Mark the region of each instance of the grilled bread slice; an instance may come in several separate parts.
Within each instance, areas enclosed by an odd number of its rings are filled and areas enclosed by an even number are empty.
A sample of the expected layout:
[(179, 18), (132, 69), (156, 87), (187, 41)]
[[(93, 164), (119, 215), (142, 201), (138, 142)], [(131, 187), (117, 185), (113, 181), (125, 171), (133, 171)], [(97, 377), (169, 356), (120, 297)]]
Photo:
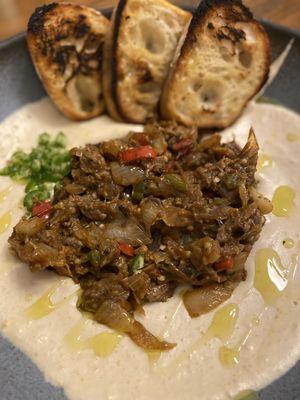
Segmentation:
[(267, 35), (261, 25), (253, 19), (251, 12), (238, 0), (203, 0), (196, 11), (188, 28), (181, 37), (163, 92), (160, 105), (162, 119), (172, 119), (189, 126), (195, 125), (201, 128), (224, 128), (233, 123), (242, 111), (246, 104), (259, 90), (267, 79), (270, 61), (270, 49)]
[(101, 114), (105, 110), (102, 85), (102, 51), (106, 34), (109, 27), (109, 20), (95, 10), (87, 7), (65, 3), (54, 3), (37, 8), (31, 17), (28, 24), (27, 42), (31, 56), (37, 72), (49, 95), (60, 110), (71, 119), (80, 120), (86, 120)]
[(185, 25), (190, 21), (191, 14), (173, 5), (165, 0), (121, 0), (113, 13), (111, 28), (106, 38), (104, 56), (104, 65), (105, 73), (103, 77), (104, 94), (108, 110), (111, 116), (117, 119), (135, 123), (142, 123), (157, 116), (158, 104), (163, 84), (167, 75), (170, 63), (174, 56), (177, 43)]

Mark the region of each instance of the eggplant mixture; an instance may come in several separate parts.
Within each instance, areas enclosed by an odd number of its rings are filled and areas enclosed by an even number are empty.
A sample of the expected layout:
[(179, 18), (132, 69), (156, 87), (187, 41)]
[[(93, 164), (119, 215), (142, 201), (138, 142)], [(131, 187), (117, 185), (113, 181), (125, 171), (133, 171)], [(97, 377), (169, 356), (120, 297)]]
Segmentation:
[(38, 202), (32, 207), (32, 217), (24, 216), (15, 227), (9, 243), (20, 259), (29, 265), (32, 271), (51, 269), (62, 275), (70, 277), (82, 287), (78, 308), (93, 313), (95, 320), (121, 332), (126, 332), (137, 345), (147, 350), (169, 350), (175, 345), (159, 340), (135, 319), (135, 313), (143, 313), (144, 303), (165, 301), (173, 295), (176, 288), (183, 284), (191, 288), (184, 293), (184, 302), (189, 313), (193, 317), (209, 311), (230, 297), (237, 284), (246, 278), (245, 261), (265, 222), (264, 215), (272, 210), (271, 202), (256, 192), (255, 174), (258, 154), (258, 147), (254, 133), (250, 131), (248, 141), (242, 150), (234, 141), (223, 144), (218, 134), (201, 137), (196, 129), (187, 128), (171, 123), (147, 124), (143, 133), (129, 133), (127, 137), (71, 150), (71, 171), (56, 190), (52, 201)]

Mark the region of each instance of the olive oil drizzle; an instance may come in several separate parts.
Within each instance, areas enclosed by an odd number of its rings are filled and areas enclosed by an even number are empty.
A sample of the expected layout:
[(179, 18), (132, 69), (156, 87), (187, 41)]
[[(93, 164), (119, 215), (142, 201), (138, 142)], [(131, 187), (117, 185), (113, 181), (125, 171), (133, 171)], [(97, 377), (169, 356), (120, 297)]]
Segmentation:
[(230, 303), (224, 306), (215, 312), (211, 323), (206, 332), (202, 335), (192, 344), (174, 359), (171, 363), (164, 367), (157, 368), (157, 370), (162, 371), (169, 373), (175, 369), (190, 357), (194, 351), (198, 350), (201, 347), (206, 345), (211, 339), (217, 338), (222, 341), (226, 341), (232, 334), (234, 330), (238, 318), (239, 312), (239, 308), (237, 304)]
[(65, 337), (64, 341), (69, 349), (76, 352), (80, 352), (86, 350), (92, 350), (96, 356), (101, 358), (108, 357), (115, 350), (122, 338), (121, 334), (114, 332), (103, 332), (88, 338), (84, 340), (82, 338), (84, 327), (88, 320), (84, 315), (80, 320), (69, 332)]
[(258, 155), (257, 170), (260, 171), (265, 168), (270, 167), (272, 166), (273, 162), (272, 158), (269, 155), (262, 153)]
[(12, 219), (12, 212), (10, 211), (5, 213), (1, 216), (0, 217), (0, 234), (3, 234), (9, 227), (11, 223)]
[(72, 297), (77, 293), (77, 291), (72, 293), (54, 304), (51, 298), (64, 280), (59, 280), (28, 308), (25, 311), (26, 316), (31, 320), (37, 320), (42, 318), (57, 310), (57, 309), (63, 305)]
[(287, 217), (291, 215), (295, 209), (295, 205), (294, 201), (295, 195), (295, 190), (289, 186), (283, 185), (284, 186), (279, 186), (275, 191), (272, 198), (273, 210), (272, 212), (275, 216), (280, 217)]

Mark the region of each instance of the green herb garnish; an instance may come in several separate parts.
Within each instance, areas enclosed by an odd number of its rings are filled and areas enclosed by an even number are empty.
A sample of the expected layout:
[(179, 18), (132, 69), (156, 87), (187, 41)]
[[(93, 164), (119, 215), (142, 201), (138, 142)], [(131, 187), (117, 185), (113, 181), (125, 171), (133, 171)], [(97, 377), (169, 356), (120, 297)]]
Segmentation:
[(34, 203), (44, 201), (51, 198), (55, 185), (59, 183), (63, 177), (67, 175), (70, 171), (70, 166), (71, 158), (69, 153), (66, 149), (66, 137), (61, 131), (52, 141), (49, 134), (44, 133), (39, 136), (38, 145), (28, 154), (21, 150), (16, 151), (12, 156), (6, 167), (0, 170), (0, 175), (5, 176), (9, 176), (14, 180), (26, 184), (25, 190), (26, 194), (23, 203), (27, 210), (31, 211)]
[(135, 256), (131, 261), (129, 265), (129, 266), (131, 273), (135, 273), (139, 270), (144, 268), (144, 255), (142, 254), (138, 254), (140, 255)]

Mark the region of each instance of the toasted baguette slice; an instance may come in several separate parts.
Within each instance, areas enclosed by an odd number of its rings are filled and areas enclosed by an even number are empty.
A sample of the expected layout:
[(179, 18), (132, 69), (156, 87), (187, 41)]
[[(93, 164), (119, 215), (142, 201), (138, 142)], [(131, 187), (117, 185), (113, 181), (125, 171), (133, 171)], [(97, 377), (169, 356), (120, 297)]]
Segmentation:
[(80, 120), (87, 120), (100, 114), (105, 110), (102, 86), (102, 51), (106, 33), (109, 26), (109, 20), (95, 10), (87, 7), (65, 3), (54, 3), (37, 8), (29, 20), (28, 27), (27, 41), (30, 53), (37, 72), (49, 95), (60, 110), (71, 119)]
[(173, 59), (178, 40), (185, 26), (191, 18), (191, 14), (173, 5), (165, 0), (121, 0), (113, 13), (111, 28), (105, 42), (104, 61), (105, 73), (103, 77), (104, 95), (110, 115), (116, 119), (136, 123), (142, 123), (157, 116), (159, 99), (161, 95), (162, 86), (168, 73), (170, 62)]
[(224, 128), (233, 123), (242, 111), (246, 104), (260, 89), (268, 77), (270, 58), (270, 50), (268, 37), (261, 25), (253, 19), (251, 12), (238, 0), (202, 0), (188, 28), (181, 38), (163, 92), (160, 105), (162, 118), (175, 120), (189, 126), (195, 125), (201, 128)]

